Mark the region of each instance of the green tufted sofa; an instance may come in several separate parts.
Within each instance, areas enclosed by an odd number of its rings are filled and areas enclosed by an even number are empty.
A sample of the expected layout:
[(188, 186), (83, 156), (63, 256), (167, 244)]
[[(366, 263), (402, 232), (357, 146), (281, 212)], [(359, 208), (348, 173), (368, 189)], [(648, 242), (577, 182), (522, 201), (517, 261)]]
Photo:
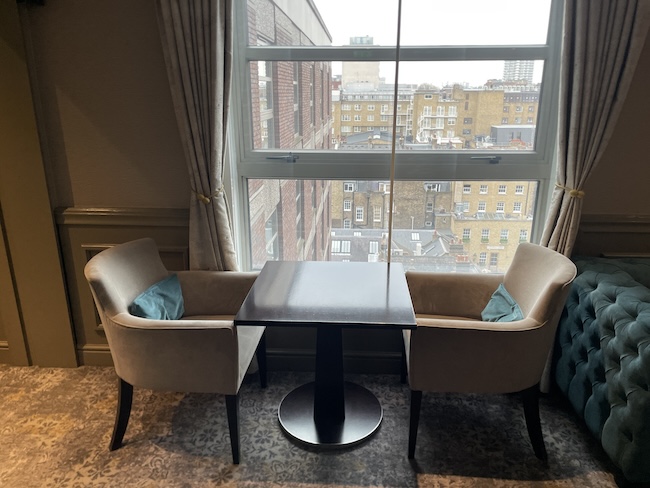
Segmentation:
[(578, 415), (583, 418), (588, 428), (601, 443), (606, 453), (619, 468), (628, 482), (650, 482), (650, 395), (648, 388), (650, 381), (650, 258), (610, 258), (578, 257), (573, 259), (578, 270), (558, 326), (553, 362), (553, 377), (558, 388), (567, 398)]

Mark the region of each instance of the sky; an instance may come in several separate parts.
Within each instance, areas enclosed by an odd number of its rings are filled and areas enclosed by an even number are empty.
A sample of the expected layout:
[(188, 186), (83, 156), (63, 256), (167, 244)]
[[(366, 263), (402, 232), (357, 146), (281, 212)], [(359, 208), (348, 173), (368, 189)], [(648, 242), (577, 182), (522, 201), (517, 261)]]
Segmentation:
[[(402, 0), (400, 40), (401, 45), (450, 45), (545, 44), (550, 6), (550, 0)], [(398, 0), (314, 0), (317, 7), (333, 39), (333, 45), (348, 45), (350, 37), (371, 36), (375, 45), (394, 46), (397, 38)], [(400, 64), (400, 83), (416, 83), (429, 82), (439, 85), (456, 82), (467, 82), (473, 85), (481, 85), (491, 78), (503, 78), (503, 61), (483, 61), (479, 62), (466, 62), (440, 63), (423, 68), (420, 63)], [(380, 70), (387, 83), (394, 83), (394, 64), (382, 63)], [(537, 62), (534, 75), (536, 82), (541, 78), (542, 64)], [(336, 75), (337, 65), (332, 65)]]

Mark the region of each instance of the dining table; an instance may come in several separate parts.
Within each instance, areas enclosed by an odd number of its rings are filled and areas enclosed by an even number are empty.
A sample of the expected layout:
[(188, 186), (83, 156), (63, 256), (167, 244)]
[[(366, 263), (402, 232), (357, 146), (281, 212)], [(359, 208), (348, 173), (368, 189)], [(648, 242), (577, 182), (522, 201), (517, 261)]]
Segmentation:
[(351, 328), (364, 329), (412, 329), (417, 325), (403, 266), (399, 263), (374, 262), (290, 261), (268, 261), (264, 265), (234, 320), (235, 325), (255, 325), (269, 327), (312, 327), (316, 329), (316, 343), (314, 380), (302, 385), (287, 393), (278, 407), (279, 424), (286, 435), (301, 444), (326, 448), (339, 448), (357, 444), (369, 438), (379, 429), (383, 416), (382, 406), (375, 394), (359, 384), (345, 380), (343, 361), (343, 330)]

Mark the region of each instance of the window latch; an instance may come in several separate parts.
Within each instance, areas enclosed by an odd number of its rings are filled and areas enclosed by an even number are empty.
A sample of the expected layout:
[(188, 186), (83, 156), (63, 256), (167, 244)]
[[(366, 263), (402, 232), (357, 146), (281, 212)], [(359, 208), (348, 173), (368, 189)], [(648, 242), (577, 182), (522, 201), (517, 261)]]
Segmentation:
[(471, 157), (472, 160), (486, 160), (491, 164), (497, 164), (500, 162), (501, 158), (500, 156), (477, 156), (475, 157)]
[(286, 161), (286, 162), (295, 163), (298, 158), (299, 160), (299, 156), (289, 152), (288, 155), (278, 156), (269, 156), (265, 159), (280, 159)]

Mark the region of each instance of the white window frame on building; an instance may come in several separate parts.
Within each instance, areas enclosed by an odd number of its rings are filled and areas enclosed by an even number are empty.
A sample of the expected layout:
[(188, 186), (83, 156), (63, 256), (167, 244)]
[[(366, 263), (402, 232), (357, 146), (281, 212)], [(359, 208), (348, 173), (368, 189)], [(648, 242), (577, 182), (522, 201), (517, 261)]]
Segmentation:
[(362, 206), (356, 206), (355, 211), (355, 221), (358, 222), (363, 222), (364, 220), (364, 207)]
[(381, 222), (382, 220), (382, 207), (377, 205), (373, 207), (373, 221), (376, 222)]
[(352, 211), (352, 200), (348, 199), (345, 199), (343, 203), (344, 203), (343, 208), (344, 211)]

